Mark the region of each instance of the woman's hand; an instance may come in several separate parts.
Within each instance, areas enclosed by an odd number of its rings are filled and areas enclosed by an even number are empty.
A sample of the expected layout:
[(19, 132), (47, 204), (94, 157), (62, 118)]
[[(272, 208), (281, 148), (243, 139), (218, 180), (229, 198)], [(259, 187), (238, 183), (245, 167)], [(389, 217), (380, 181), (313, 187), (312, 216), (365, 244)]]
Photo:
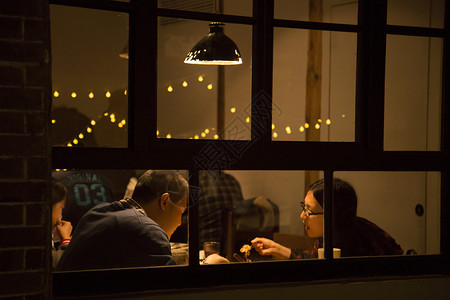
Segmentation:
[(251, 241), (253, 248), (260, 254), (264, 256), (267, 255), (271, 255), (276, 258), (279, 259), (289, 259), (291, 254), (291, 249), (290, 249), (279, 244), (269, 239), (265, 238), (261, 238), (257, 237)]
[(58, 232), (62, 239), (63, 240), (67, 239), (71, 239), (71, 233), (73, 228), (70, 222), (68, 221), (60, 220), (56, 226), (56, 228)]

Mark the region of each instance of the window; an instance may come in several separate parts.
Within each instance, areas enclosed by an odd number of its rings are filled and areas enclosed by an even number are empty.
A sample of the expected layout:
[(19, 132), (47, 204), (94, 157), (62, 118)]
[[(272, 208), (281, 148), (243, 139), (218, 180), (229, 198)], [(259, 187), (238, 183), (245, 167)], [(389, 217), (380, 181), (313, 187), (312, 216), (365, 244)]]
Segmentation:
[[(290, 6), (292, 1), (225, 1), (220, 14), (214, 7), (216, 1), (186, 1), (203, 5), (196, 7), (170, 6), (173, 1), (84, 1), (54, 0), (52, 6), (53, 83), (61, 98), (55, 97), (53, 111), (64, 105), (75, 107), (87, 116), (80, 123), (70, 122), (73, 132), (67, 133), (53, 148), (53, 168), (60, 173), (78, 171), (120, 173), (148, 169), (186, 169), (191, 191), (185, 231), (189, 248), (189, 262), (181, 266), (54, 273), (54, 292), (57, 296), (230, 285), (318, 280), (366, 276), (408, 275), (446, 272), (448, 256), (448, 222), (440, 217), (449, 213), (448, 122), (448, 27), (422, 22), (425, 16), (434, 21), (439, 12), (448, 16), (449, 8), (436, 8), (432, 0), (427, 12), (419, 6), (408, 6), (412, 11), (407, 19), (401, 12), (402, 1), (322, 1), (322, 19), (312, 18), (306, 14), (307, 1)], [(307, 186), (319, 178), (324, 179), (323, 214), (325, 263), (314, 259), (199, 266), (200, 245), (198, 196), (195, 192), (203, 172), (224, 170), (238, 178), (248, 198), (262, 194), (277, 208), (280, 218), (277, 224), (280, 233), (289, 234), (303, 232), (299, 217)], [(420, 255), (400, 255), (333, 259), (332, 244), (336, 236), (332, 189), (333, 177), (350, 180), (359, 196), (358, 213), (367, 217), (404, 244), (403, 250), (413, 249)], [(225, 31), (241, 48), (244, 65), (224, 67), (224, 77), (220, 80), (220, 68), (183, 65), (182, 61), (197, 39), (205, 35), (212, 20), (225, 23)], [(308, 36), (312, 33), (321, 33), (321, 82), (312, 98), (307, 97), (306, 89), (314, 87), (306, 75)], [(88, 21), (98, 30), (85, 30), (76, 46), (79, 51), (65, 51), (73, 40), (69, 38)], [(222, 114), (217, 114), (218, 80), (225, 82), (225, 99)], [(88, 140), (90, 127), (94, 132), (102, 119), (106, 126), (95, 143)], [(78, 55), (90, 48), (92, 56), (85, 59), (96, 60), (88, 70)], [(223, 136), (215, 138), (219, 116), (224, 117), (223, 128), (231, 130)], [(121, 101), (121, 111), (110, 106), (116, 92)], [(305, 107), (309, 98), (320, 113), (308, 113)], [(72, 66), (81, 70), (75, 78), (71, 68), (63, 69), (72, 59), (77, 61)], [(410, 220), (397, 227), (393, 225), (396, 217), (403, 218), (407, 215)], [(307, 138), (304, 132), (312, 127), (319, 132), (318, 136)], [(105, 22), (112, 24), (101, 36), (97, 36)], [(64, 25), (66, 12), (75, 20)], [(249, 241), (236, 236), (234, 240), (242, 244)], [(79, 191), (87, 192), (91, 187), (78, 186)], [(54, 116), (55, 126), (65, 119)], [(414, 7), (421, 12), (417, 23)], [(153, 278), (145, 283), (136, 278)], [(99, 99), (99, 109), (91, 105)], [(108, 47), (102, 39), (109, 36)], [(306, 267), (310, 272), (297, 272)], [(414, 235), (407, 230), (414, 226)], [(378, 207), (377, 197), (383, 198)]]

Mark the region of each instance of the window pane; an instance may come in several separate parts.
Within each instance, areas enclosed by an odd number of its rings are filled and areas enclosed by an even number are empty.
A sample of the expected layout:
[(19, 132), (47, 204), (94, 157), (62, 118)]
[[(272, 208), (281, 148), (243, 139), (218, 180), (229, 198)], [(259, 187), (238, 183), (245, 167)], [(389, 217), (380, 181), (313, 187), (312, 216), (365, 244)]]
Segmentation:
[(387, 40), (386, 68), (385, 105), (384, 136), (384, 150), (401, 150), (434, 151), (440, 150), (441, 97), (442, 89), (442, 50), (443, 40), (439, 38), (434, 38), (388, 35)]
[(160, 8), (173, 9), (189, 11), (212, 13), (220, 13), (221, 10), (223, 14), (247, 16), (251, 16), (253, 11), (252, 5), (253, 1), (251, 0), (195, 0), (158, 0), (158, 7)]
[[(356, 34), (344, 32), (312, 31), (294, 29), (276, 28), (274, 34), (274, 65), (273, 88), (273, 140), (306, 141), (355, 141), (355, 99), (356, 77)], [(308, 34), (312, 34), (312, 41), (308, 41)]]
[[(313, 1), (309, 0), (276, 0), (274, 10), (275, 8), (274, 15), (275, 19), (284, 19), (304, 21), (310, 21), (334, 23), (357, 24), (358, 14), (358, 1), (344, 1), (340, 0), (334, 1), (321, 1), (317, 0)], [(309, 17), (311, 4), (312, 2), (315, 6), (314, 17)], [(320, 14), (320, 4), (322, 2), (322, 11)]]
[[(382, 236), (374, 238), (381, 232), (369, 224), (367, 220), (375, 224), (384, 231), (389, 234), (402, 249), (404, 254), (413, 253), (412, 249), (419, 255), (440, 253), (440, 173), (436, 172), (337, 172), (333, 175), (350, 183), (356, 192), (357, 198), (357, 216), (364, 218), (366, 220), (358, 220), (354, 226), (356, 236), (346, 239), (344, 233), (335, 240), (335, 247), (344, 247), (336, 244), (344, 245), (349, 244), (355, 246), (346, 253), (342, 248), (342, 256), (379, 255), (395, 252), (392, 242)], [(338, 234), (340, 227), (351, 228), (345, 225), (345, 220), (349, 218), (343, 214), (337, 214), (335, 225)], [(344, 205), (346, 209), (350, 206), (348, 201)], [(336, 198), (335, 199), (335, 203), (340, 203)]]
[(128, 14), (80, 8), (52, 5), (51, 10), (52, 64), (53, 97), (52, 110), (53, 144), (58, 146), (119, 147), (127, 147), (128, 107), (127, 87), (128, 83), (128, 60), (118, 56), (128, 41)]
[(387, 23), (393, 25), (417, 26), (422, 27), (426, 27), (443, 28), (444, 24), (445, 0), (388, 0)]
[[(237, 44), (243, 61), (241, 65), (218, 66), (185, 64), (184, 60), (187, 54), (197, 42), (209, 32), (209, 22), (174, 19), (170, 23), (160, 18), (159, 28), (158, 67), (158, 129), (157, 133), (159, 138), (203, 139), (214, 139), (218, 138), (222, 129), (224, 139), (239, 140), (250, 139), (250, 126), (249, 122), (251, 98), (251, 52), (252, 30), (251, 26), (231, 24), (224, 25), (224, 33)], [(218, 111), (218, 103), (223, 103), (222, 110)], [(221, 83), (224, 88), (218, 88)], [(219, 117), (224, 122), (218, 122)]]
[[(228, 171), (220, 173), (216, 171), (201, 171), (199, 180), (201, 192), (199, 200), (199, 225), (200, 249), (208, 250), (203, 247), (203, 242), (219, 242), (221, 254), (233, 262), (245, 261), (245, 256), (240, 250), (245, 245), (250, 245), (252, 240), (257, 237), (263, 237), (271, 239), (287, 247), (308, 251), (313, 248), (315, 240), (307, 236), (300, 216), (302, 212), (300, 202), (304, 201), (305, 193), (304, 186), (322, 176), (322, 172), (312, 171)], [(277, 259), (283, 259), (270, 256), (262, 256), (252, 249), (248, 258), (253, 261), (267, 261)], [(233, 254), (237, 254), (241, 257), (236, 258)]]
[[(188, 211), (182, 195), (178, 199), (177, 192), (184, 192), (188, 198), (188, 185), (182, 185), (178, 177), (168, 182), (163, 179), (147, 178), (150, 182), (154, 182), (151, 189), (162, 198), (163, 193), (169, 193), (169, 202), (165, 202), (166, 210), (171, 210), (169, 215), (164, 214), (163, 222), (158, 219), (162, 214), (149, 209), (150, 202), (143, 201), (137, 196), (133, 194), (138, 180), (147, 170), (57, 170), (52, 171), (52, 176), (66, 187), (67, 195), (61, 214), (51, 222), (70, 222), (73, 227), (72, 238), (66, 250), (59, 249), (64, 253), (57, 270), (97, 269), (128, 267), (165, 266), (169, 262), (171, 254), (177, 264), (183, 265), (188, 264), (188, 243), (186, 226), (177, 226), (181, 223), (187, 224)], [(64, 198), (62, 194), (57, 193), (58, 188), (54, 188), (52, 201), (58, 203)], [(59, 231), (54, 228), (53, 237), (56, 247), (61, 241)], [(182, 170), (177, 172), (187, 180), (189, 172)], [(169, 247), (168, 235), (170, 239), (171, 253), (164, 247), (165, 243)], [(53, 211), (57, 211), (58, 207), (54, 204)], [(164, 175), (164, 178), (172, 178), (171, 175)], [(136, 200), (123, 200), (132, 197)], [(155, 242), (160, 246), (155, 248)], [(160, 226), (155, 226), (155, 222)]]

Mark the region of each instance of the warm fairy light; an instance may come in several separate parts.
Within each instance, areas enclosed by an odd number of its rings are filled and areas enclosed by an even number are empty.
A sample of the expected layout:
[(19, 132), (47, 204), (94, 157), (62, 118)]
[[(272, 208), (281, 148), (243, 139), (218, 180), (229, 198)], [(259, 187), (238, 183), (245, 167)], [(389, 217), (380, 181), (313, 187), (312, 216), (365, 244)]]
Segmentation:
[(72, 92), (71, 95), (72, 98), (76, 98), (77, 96), (78, 95), (74, 92)]
[(172, 86), (168, 86), (167, 90), (168, 92), (172, 92), (173, 91), (173, 87)]
[(54, 119), (53, 118), (51, 122), (54, 124), (56, 123), (56, 120)]
[(58, 95), (60, 95), (58, 91), (54, 91), (53, 96), (56, 98), (60, 96)]
[(246, 123), (250, 123), (250, 117), (247, 117), (246, 119)]
[(208, 84), (207, 87), (209, 90), (212, 90), (213, 87), (212, 84)]
[(205, 132), (207, 134), (210, 132), (209, 129), (205, 129), (204, 133)]
[(273, 132), (273, 137), (275, 138), (279, 137), (278, 136), (277, 132)]
[(310, 123), (305, 123), (304, 127), (307, 129), (307, 127), (308, 129), (310, 125), (308, 124)]
[(219, 137), (216, 133), (214, 136), (214, 139), (219, 139)]
[(329, 119), (327, 119), (326, 122), (327, 125), (330, 125), (331, 124), (331, 120)]
[(158, 131), (157, 129), (156, 134), (158, 137), (160, 133), (159, 134), (159, 130)]
[(198, 78), (198, 81), (201, 82), (204, 80), (203, 76), (200, 75)]
[(95, 120), (91, 120), (91, 123), (89, 123), (93, 126), (97, 125), (96, 124), (96, 121)]
[(321, 123), (322, 121), (323, 120), (319, 118), (318, 121), (318, 123)]
[(115, 114), (113, 112), (110, 116), (111, 120), (113, 118), (115, 118)]
[(299, 130), (300, 132), (304, 132), (305, 128), (302, 126), (300, 126)]
[(124, 95), (127, 95), (127, 90), (124, 90)]
[(67, 144), (68, 147), (72, 147), (72, 144), (70, 143)]
[(196, 135), (195, 134), (194, 139), (199, 139), (199, 137), (200, 136)]
[(320, 129), (320, 124), (318, 123), (315, 124), (315, 129), (318, 129), (316, 130)]
[(342, 118), (345, 118), (347, 116), (344, 114), (342, 114)]
[(292, 131), (291, 130), (290, 126), (287, 126), (285, 129), (285, 130), (287, 134), (291, 134)]
[(116, 121), (116, 119), (114, 118), (112, 118), (110, 119), (111, 123), (115, 123)]
[(105, 111), (104, 116), (108, 116), (108, 113), (106, 112)]
[(122, 123), (118, 123), (118, 127), (121, 128), (123, 127), (123, 124)]
[(166, 138), (169, 139), (172, 137), (170, 133), (166, 135)]
[(94, 95), (93, 92), (90, 92), (88, 96), (88, 97), (92, 99), (93, 97), (94, 99)]
[(84, 136), (81, 132), (78, 137), (80, 138), (78, 139), (83, 139), (84, 137)]
[(189, 84), (185, 81), (183, 81), (182, 85), (183, 87), (187, 87), (188, 85)]
[(111, 96), (111, 94), (108, 90), (105, 95), (107, 97), (105, 98), (110, 98)]
[(236, 112), (236, 108), (234, 107), (233, 107), (230, 109), (231, 113), (235, 113)]
[(78, 144), (78, 140), (76, 139), (74, 139), (73, 142), (73, 144), (76, 144), (74, 145)]
[(88, 127), (87, 127), (86, 131), (88, 132), (86, 133), (91, 133), (92, 132), (92, 128)]
[(63, 169), (64, 172), (68, 170), (67, 169)]
[(59, 169), (55, 169), (55, 171), (59, 172), (61, 170)]
[(123, 125), (127, 124), (126, 123), (126, 120), (124, 118), (120, 123)]
[(204, 132), (202, 132), (201, 135), (203, 138), (206, 137), (206, 133)]
[(276, 129), (275, 128), (275, 124), (272, 123), (272, 130)]

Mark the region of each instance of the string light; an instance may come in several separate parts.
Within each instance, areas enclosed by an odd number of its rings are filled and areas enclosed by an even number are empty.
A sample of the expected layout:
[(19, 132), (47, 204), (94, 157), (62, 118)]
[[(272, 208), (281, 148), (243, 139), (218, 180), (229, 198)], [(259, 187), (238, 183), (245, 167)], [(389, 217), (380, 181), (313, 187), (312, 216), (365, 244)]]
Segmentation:
[(207, 128), (207, 130), (206, 128), (204, 132), (207, 134), (211, 131)]
[(167, 90), (168, 92), (172, 92), (173, 91), (173, 87), (172, 86), (168, 86)]
[(78, 144), (78, 140), (76, 139), (74, 139), (73, 142), (73, 144), (76, 144), (74, 145)]
[(231, 113), (235, 113), (236, 112), (236, 108), (234, 107), (233, 107), (230, 109)]
[(78, 95), (74, 92), (72, 92), (71, 95), (72, 98), (76, 98), (77, 96)]
[(329, 119), (327, 119), (326, 122), (327, 125), (330, 125), (331, 124), (331, 120)]
[(200, 75), (198, 78), (198, 81), (201, 82), (204, 80), (203, 76)]
[(272, 124), (272, 130), (276, 129), (275, 128), (275, 124), (273, 122)]
[(91, 120), (90, 124), (93, 126), (97, 125), (96, 124), (96, 121), (95, 120)]
[(214, 136), (214, 140), (215, 138), (216, 140), (220, 138), (219, 137), (216, 133)]
[(104, 116), (108, 116), (108, 112), (106, 112), (105, 111)]
[(185, 81), (183, 81), (182, 85), (183, 87), (187, 87), (188, 85), (189, 84)]
[(54, 91), (53, 96), (56, 98), (58, 98), (60, 94), (59, 93), (58, 91)]
[(323, 122), (322, 121), (319, 117), (318, 122), (319, 123)]
[(300, 126), (299, 130), (300, 132), (304, 132), (305, 128), (302, 126)]
[(250, 123), (250, 117), (247, 117), (246, 119), (246, 123)]
[(320, 124), (318, 123), (315, 124), (315, 129), (318, 129), (316, 130), (320, 129)]
[(78, 137), (80, 138), (78, 139), (83, 139), (84, 137), (84, 136), (81, 132)]
[(52, 124), (55, 124), (56, 122), (55, 118), (54, 120), (53, 118), (51, 121)]
[(278, 136), (277, 132), (273, 132), (273, 137), (275, 138), (279, 137)]
[(160, 133), (159, 134), (159, 130), (158, 131), (157, 129), (156, 134), (158, 137)]
[(212, 90), (213, 87), (212, 84), (208, 84), (207, 87), (209, 90)]
[(127, 95), (127, 90), (125, 88), (124, 92), (124, 95)]
[(166, 137), (167, 139), (171, 139), (172, 135), (171, 137), (171, 134), (167, 134)]
[(91, 133), (92, 131), (93, 130), (89, 127), (87, 127), (86, 131), (88, 132), (86, 133)]
[(291, 134), (291, 129), (288, 125), (285, 129), (287, 134)]
[(344, 114), (342, 114), (342, 118), (345, 118), (347, 116)]
[(111, 96), (111, 94), (108, 90), (105, 95), (107, 97), (105, 98), (110, 98)]
[(90, 97), (88, 98), (92, 98), (90, 99), (94, 98), (94, 96), (93, 92), (90, 92), (88, 96)]
[(199, 139), (199, 137), (200, 136), (196, 135), (195, 134), (194, 139)]
[(308, 129), (310, 125), (308, 124), (310, 123), (305, 123), (304, 126), (307, 130)]
[(201, 135), (203, 138), (206, 137), (206, 133), (202, 132)]
[(70, 143), (67, 144), (68, 147), (72, 147), (72, 144)]

